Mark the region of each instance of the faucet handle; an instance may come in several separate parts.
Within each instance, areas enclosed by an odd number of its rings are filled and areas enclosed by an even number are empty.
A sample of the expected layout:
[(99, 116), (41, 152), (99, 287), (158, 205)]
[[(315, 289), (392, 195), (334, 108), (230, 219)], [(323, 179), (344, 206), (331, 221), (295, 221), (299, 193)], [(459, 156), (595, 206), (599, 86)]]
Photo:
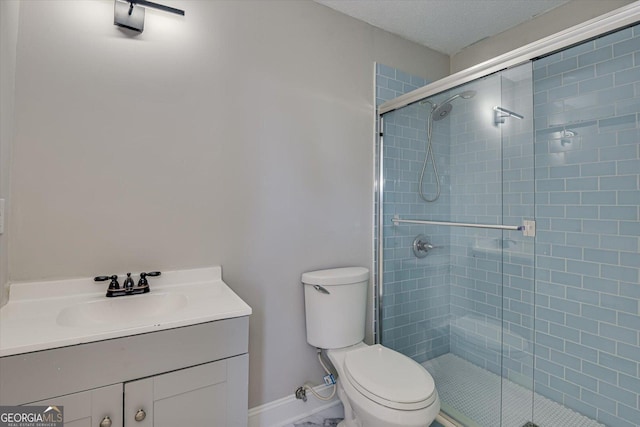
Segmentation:
[(117, 275), (114, 275), (110, 276), (100, 276), (94, 277), (94, 281), (99, 282), (105, 281), (107, 280), (111, 280), (110, 284), (108, 289), (112, 290), (120, 288), (119, 284), (117, 280), (118, 276)]
[(143, 272), (140, 274), (140, 278), (138, 284), (138, 288), (145, 288), (145, 292), (149, 292), (149, 285), (147, 280), (146, 277), (156, 277), (161, 275), (161, 272), (157, 271), (153, 271), (155, 272), (148, 272), (150, 273)]

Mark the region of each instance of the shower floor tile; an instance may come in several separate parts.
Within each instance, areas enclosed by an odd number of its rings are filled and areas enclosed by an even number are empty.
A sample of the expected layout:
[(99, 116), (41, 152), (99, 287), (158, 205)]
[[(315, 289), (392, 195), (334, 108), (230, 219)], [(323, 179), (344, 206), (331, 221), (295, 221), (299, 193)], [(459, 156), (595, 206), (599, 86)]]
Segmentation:
[(504, 380), (499, 376), (481, 368), (451, 353), (448, 353), (422, 364), (433, 376), (442, 404), (442, 411), (463, 422), (469, 427), (496, 427), (500, 421), (500, 410), (499, 405), (502, 387), (503, 398), (502, 427), (521, 427), (531, 420), (532, 397), (534, 402), (534, 423), (540, 427), (605, 427), (601, 424), (538, 394), (533, 398), (531, 391), (510, 381)]

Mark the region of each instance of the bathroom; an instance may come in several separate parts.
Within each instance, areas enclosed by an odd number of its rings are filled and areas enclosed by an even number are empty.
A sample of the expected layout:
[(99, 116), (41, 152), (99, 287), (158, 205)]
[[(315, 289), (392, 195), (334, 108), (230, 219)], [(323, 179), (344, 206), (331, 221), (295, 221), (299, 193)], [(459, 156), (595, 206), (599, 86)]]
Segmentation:
[[(165, 1), (186, 10), (185, 18), (148, 10), (143, 34), (133, 36), (113, 26), (113, 1), (2, 1), (2, 105), (0, 190), (6, 205), (5, 233), (0, 235), (1, 283), (48, 280), (155, 270), (167, 271), (222, 265), (224, 281), (252, 307), (249, 331), (249, 409), (288, 398), (304, 381), (320, 382), (323, 374), (312, 347), (306, 343), (301, 278), (303, 272), (336, 266), (364, 266), (374, 271), (374, 233), (375, 109), (374, 62), (435, 82), (451, 73), (520, 46), (515, 40), (505, 49), (503, 40), (485, 41), (465, 62), (403, 39), (311, 1)], [(623, 1), (600, 6), (594, 16), (572, 10), (583, 21), (629, 3)], [(512, 31), (529, 32), (526, 43), (548, 35), (526, 26)], [(368, 315), (368, 340), (373, 340), (375, 315), (372, 308)], [(485, 58), (479, 49), (493, 48)]]

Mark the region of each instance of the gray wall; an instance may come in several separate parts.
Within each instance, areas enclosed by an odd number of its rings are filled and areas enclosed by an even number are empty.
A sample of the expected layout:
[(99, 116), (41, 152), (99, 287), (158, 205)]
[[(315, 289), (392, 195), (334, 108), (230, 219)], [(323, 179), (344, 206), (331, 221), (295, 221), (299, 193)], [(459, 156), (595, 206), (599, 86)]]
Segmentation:
[[(0, 139), (0, 199), (5, 199), (6, 204), (10, 204), (10, 174), (11, 140), (13, 136), (14, 100), (17, 37), (18, 27), (19, 5), (18, 1), (8, 0), (0, 2)], [(4, 234), (0, 234), (0, 307), (6, 298), (7, 292), (5, 285), (8, 279), (8, 238), (9, 232), (8, 227)]]
[(304, 271), (335, 266), (371, 265), (374, 134), (374, 60), (432, 80), (448, 75), (448, 57), (389, 34), (310, 1), (165, 1), (187, 10), (185, 19), (148, 9), (144, 33), (131, 38), (112, 24), (112, 0), (21, 2), (18, 39), (12, 181), (9, 274), (12, 281), (223, 265), (224, 280), (254, 308), (250, 326), (250, 407), (290, 394), (305, 381), (322, 379), (313, 348), (306, 344), (302, 288), (298, 280)]
[(451, 72), (454, 73), (485, 61), (566, 29), (572, 26), (582, 23), (628, 4), (632, 3), (636, 0), (572, 0), (572, 1), (519, 25), (494, 36), (484, 39), (451, 56)]

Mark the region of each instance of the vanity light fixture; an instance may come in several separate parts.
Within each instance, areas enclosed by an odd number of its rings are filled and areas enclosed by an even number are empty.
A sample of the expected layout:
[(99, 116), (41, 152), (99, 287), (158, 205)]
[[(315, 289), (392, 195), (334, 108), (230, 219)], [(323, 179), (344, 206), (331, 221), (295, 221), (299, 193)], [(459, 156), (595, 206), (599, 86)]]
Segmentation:
[(186, 14), (183, 10), (144, 0), (128, 0), (124, 1), (118, 0), (114, 0), (114, 25), (130, 29), (135, 31), (142, 32), (144, 28), (145, 7), (148, 7), (183, 16)]

